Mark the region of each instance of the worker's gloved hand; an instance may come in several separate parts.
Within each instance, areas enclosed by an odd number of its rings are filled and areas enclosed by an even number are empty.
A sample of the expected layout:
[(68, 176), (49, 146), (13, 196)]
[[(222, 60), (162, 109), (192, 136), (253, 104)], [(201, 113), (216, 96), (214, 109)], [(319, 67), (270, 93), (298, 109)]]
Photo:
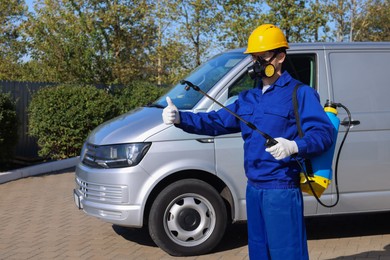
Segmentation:
[(293, 154), (298, 153), (298, 147), (295, 141), (291, 141), (281, 137), (279, 138), (275, 138), (275, 139), (278, 143), (275, 145), (271, 147), (266, 148), (265, 151), (269, 152), (276, 160), (281, 160)]
[(171, 97), (166, 97), (167, 104), (168, 104), (166, 108), (164, 108), (162, 115), (162, 116), (164, 123), (168, 125), (173, 124), (179, 124), (180, 122), (180, 117), (179, 112), (176, 106), (175, 106), (170, 98)]

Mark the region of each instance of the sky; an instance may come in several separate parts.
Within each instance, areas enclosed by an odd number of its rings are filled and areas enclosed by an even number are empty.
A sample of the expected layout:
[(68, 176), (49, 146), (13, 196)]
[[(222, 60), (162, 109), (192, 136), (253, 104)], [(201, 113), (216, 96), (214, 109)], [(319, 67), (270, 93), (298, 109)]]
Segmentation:
[(29, 11), (33, 11), (33, 6), (35, 2), (35, 0), (25, 0), (26, 3), (29, 8)]

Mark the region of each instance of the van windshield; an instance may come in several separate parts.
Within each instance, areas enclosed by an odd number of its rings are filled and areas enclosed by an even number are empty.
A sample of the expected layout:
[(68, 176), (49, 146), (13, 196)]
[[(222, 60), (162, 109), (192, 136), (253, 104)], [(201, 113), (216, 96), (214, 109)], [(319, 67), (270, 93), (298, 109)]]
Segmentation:
[[(207, 93), (218, 81), (247, 56), (241, 52), (229, 52), (225, 53), (219, 54), (200, 66), (189, 74), (185, 79), (191, 82)], [(179, 83), (175, 86), (166, 94), (159, 99), (153, 104), (150, 106), (163, 107), (167, 107), (166, 98), (168, 95), (179, 109), (191, 109), (200, 101), (203, 96), (201, 93), (192, 89), (185, 91), (185, 86)]]

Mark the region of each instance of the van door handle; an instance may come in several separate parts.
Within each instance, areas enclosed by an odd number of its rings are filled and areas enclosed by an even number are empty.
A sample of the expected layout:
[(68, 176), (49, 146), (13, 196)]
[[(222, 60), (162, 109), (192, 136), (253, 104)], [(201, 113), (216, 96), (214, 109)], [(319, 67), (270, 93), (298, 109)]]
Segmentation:
[(201, 139), (197, 139), (195, 140), (201, 143), (214, 143), (214, 138), (199, 138)]
[[(344, 119), (340, 124), (346, 127), (349, 125), (349, 121), (348, 119)], [(360, 123), (360, 121), (358, 120), (352, 120), (350, 124), (352, 126), (359, 125)]]

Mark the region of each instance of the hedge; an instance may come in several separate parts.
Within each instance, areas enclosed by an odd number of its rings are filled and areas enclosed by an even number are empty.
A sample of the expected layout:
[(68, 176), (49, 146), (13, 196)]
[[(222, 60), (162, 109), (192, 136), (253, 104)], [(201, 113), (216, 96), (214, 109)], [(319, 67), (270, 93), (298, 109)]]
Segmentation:
[(9, 94), (0, 93), (0, 162), (6, 162), (11, 159), (14, 152), (15, 145), (17, 144), (18, 138), (18, 122), (15, 103), (12, 99)]
[(136, 81), (124, 87), (114, 89), (111, 94), (107, 91), (91, 86), (62, 85), (55, 87), (49, 87), (43, 88), (34, 94), (28, 109), (29, 113), (29, 134), (37, 138), (40, 149), (38, 154), (45, 159), (62, 159), (77, 156), (79, 155), (83, 144), (90, 132), (97, 126), (106, 121), (140, 106), (146, 105), (154, 101), (164, 93), (165, 89), (156, 86), (150, 83), (141, 81)]
[(108, 94), (105, 90), (99, 90), (92, 86), (60, 85), (62, 86), (43, 88), (34, 94), (28, 109), (29, 111), (29, 134), (36, 137), (40, 149), (38, 154), (44, 158), (61, 159), (78, 156), (81, 150), (82, 145), (90, 131), (105, 121), (119, 115), (119, 107), (117, 102), (112, 95)]
[(129, 111), (138, 107), (147, 105), (153, 102), (163, 95), (167, 89), (166, 88), (158, 87), (151, 83), (144, 81), (135, 81), (130, 83), (122, 88), (118, 88), (114, 91), (114, 95), (119, 103), (121, 113), (125, 113)]

